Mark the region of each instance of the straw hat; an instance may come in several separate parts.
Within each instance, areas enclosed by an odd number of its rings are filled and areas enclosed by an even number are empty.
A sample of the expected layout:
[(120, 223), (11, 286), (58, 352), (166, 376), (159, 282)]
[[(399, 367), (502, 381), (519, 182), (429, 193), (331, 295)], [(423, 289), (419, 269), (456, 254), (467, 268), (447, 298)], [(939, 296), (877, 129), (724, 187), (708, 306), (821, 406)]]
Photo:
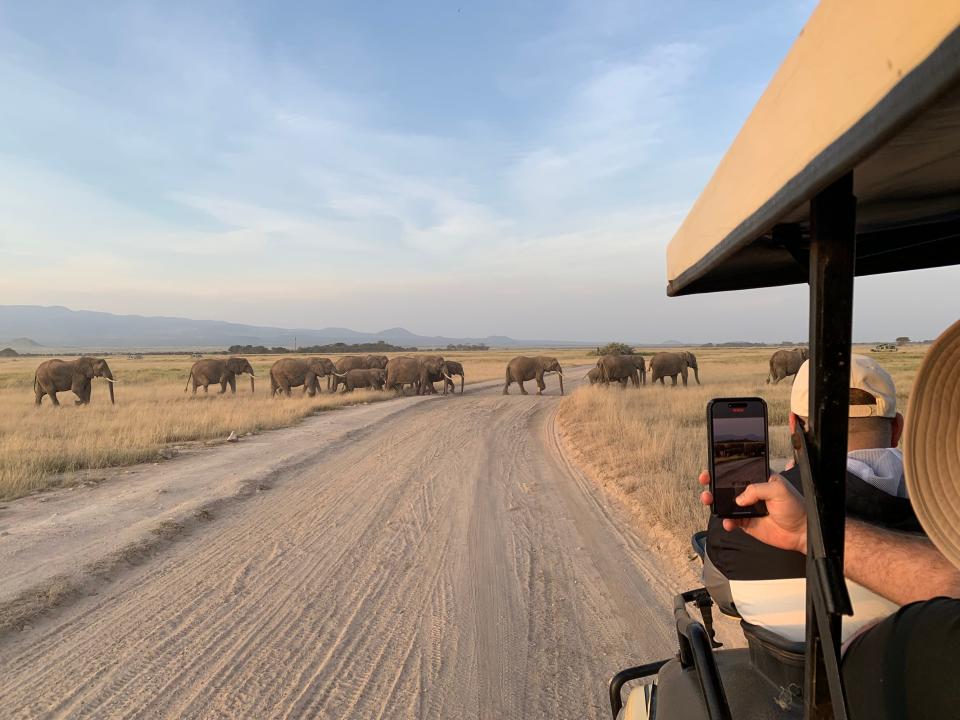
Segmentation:
[(937, 547), (955, 566), (960, 567), (960, 320), (942, 334), (933, 344), (925, 356), (915, 381), (909, 403), (904, 442), (904, 467), (909, 495), (917, 516), (928, 535)]

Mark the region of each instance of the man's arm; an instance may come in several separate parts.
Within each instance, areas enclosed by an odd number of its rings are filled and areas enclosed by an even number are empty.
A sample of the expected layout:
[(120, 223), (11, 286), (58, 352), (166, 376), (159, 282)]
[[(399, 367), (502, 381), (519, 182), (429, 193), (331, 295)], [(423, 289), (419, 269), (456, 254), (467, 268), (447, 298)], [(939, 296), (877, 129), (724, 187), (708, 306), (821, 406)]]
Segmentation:
[[(943, 596), (960, 598), (960, 572), (927, 539), (898, 533), (854, 520), (846, 520), (844, 573), (847, 577), (894, 602), (901, 604)], [(765, 501), (768, 515), (761, 517), (723, 521), (724, 528), (730, 531), (738, 527), (758, 540), (782, 549), (806, 552), (806, 514), (802, 499), (792, 486), (777, 475), (772, 475), (767, 483), (750, 484), (735, 500), (739, 505), (748, 506), (760, 500)], [(701, 501), (708, 506), (713, 498), (708, 490), (701, 494)], [(701, 484), (709, 485), (709, 475), (703, 472), (699, 479)]]
[(846, 523), (844, 570), (847, 577), (894, 602), (902, 605), (939, 596), (960, 598), (960, 573), (928, 539), (895, 532), (849, 518)]

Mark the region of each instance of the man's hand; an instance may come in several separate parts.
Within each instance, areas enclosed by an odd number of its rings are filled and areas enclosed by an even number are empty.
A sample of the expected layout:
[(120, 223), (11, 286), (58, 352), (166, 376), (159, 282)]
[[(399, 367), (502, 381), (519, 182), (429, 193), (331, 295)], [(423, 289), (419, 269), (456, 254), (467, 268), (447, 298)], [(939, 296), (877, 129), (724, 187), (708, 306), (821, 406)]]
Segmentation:
[[(744, 507), (752, 505), (759, 501), (765, 501), (768, 515), (760, 517), (736, 519), (729, 518), (723, 519), (723, 527), (729, 531), (738, 528), (764, 543), (783, 549), (805, 553), (807, 548), (806, 533), (806, 516), (803, 500), (790, 484), (777, 474), (772, 474), (766, 483), (751, 483), (736, 499), (737, 504)], [(713, 496), (709, 491), (702, 491), (701, 502), (708, 506), (712, 504)], [(702, 472), (699, 477), (700, 485), (709, 486), (710, 479), (708, 472)]]

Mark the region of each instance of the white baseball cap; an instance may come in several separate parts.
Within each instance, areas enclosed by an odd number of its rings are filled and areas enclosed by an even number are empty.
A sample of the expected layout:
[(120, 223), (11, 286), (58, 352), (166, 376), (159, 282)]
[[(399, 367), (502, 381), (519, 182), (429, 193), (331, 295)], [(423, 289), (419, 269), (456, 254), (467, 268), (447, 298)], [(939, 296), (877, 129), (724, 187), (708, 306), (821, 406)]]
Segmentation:
[[(891, 418), (897, 416), (895, 383), (889, 373), (870, 357), (852, 353), (850, 368), (850, 388), (865, 391), (876, 399), (876, 404), (858, 404), (849, 406), (849, 417), (869, 417), (873, 416)], [(797, 373), (792, 387), (790, 409), (795, 415), (809, 418), (809, 360), (803, 362)]]

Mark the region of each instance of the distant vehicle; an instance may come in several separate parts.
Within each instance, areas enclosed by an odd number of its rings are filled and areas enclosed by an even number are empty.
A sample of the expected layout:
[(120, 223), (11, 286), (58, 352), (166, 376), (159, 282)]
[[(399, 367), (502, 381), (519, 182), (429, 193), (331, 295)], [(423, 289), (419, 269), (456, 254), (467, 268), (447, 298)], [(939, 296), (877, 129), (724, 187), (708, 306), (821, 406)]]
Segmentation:
[(191, 354), (191, 358), (193, 358), (198, 359), (203, 357), (202, 353), (196, 352), (192, 353)]
[(871, 348), (871, 352), (897, 352), (898, 350), (897, 345), (892, 343), (881, 343)]
[(139, 360), (143, 359), (143, 354), (141, 353), (133, 353), (128, 355), (128, 359), (135, 360)]

